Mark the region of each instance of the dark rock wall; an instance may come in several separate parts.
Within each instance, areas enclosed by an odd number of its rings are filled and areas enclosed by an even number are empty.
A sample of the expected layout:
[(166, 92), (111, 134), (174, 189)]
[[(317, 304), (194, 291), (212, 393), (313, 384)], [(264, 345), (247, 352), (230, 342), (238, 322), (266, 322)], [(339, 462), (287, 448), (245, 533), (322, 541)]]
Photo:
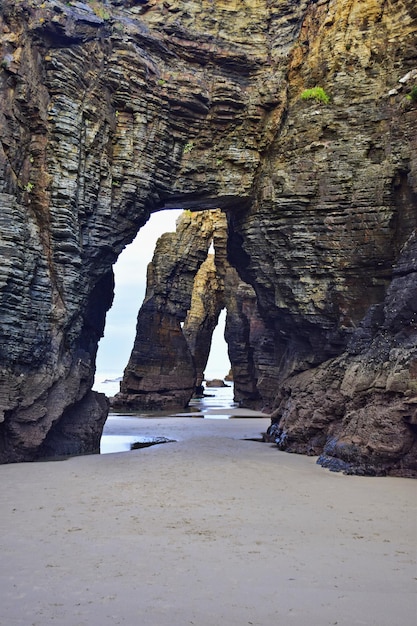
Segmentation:
[[(417, 190), (416, 129), (417, 11), (414, 0), (380, 3), (373, 0), (223, 1), (112, 2), (70, 3), (57, 1), (3, 0), (0, 11), (0, 90), (1, 316), (0, 453), (2, 461), (29, 460), (40, 454), (93, 449), (106, 414), (106, 400), (91, 393), (96, 348), (112, 298), (112, 263), (152, 212), (165, 207), (222, 208), (228, 215), (229, 260), (255, 292), (242, 297), (240, 308), (251, 309), (252, 322), (243, 339), (253, 350), (252, 396), (275, 409), (273, 438), (285, 449), (323, 455), (323, 463), (356, 471), (408, 474), (415, 472), (415, 390), (414, 241)], [(322, 87), (330, 98), (328, 103), (300, 98), (304, 88)]]
[[(417, 107), (409, 93), (415, 83), (417, 18), (414, 4), (334, 3), (319, 2), (309, 7), (296, 45), (292, 50), (286, 86), (287, 106), (279, 129), (259, 170), (255, 200), (250, 210), (230, 215), (231, 257), (243, 277), (255, 287), (262, 318), (273, 331), (275, 345), (269, 367), (276, 368), (276, 408), (271, 436), (282, 449), (320, 455), (324, 465), (356, 472), (383, 472), (405, 474), (415, 472), (414, 368), (416, 329), (413, 311), (415, 272), (412, 256), (417, 213), (416, 180), (416, 133)], [(330, 97), (329, 104), (300, 98), (303, 89), (320, 85)]]

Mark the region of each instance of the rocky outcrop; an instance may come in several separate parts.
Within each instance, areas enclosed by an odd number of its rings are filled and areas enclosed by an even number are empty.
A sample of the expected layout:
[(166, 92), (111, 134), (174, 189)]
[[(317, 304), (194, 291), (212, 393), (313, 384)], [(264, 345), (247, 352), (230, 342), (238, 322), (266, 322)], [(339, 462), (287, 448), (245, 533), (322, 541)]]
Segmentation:
[(190, 350), (193, 356), (196, 369), (196, 387), (197, 395), (203, 393), (202, 383), (205, 377), (205, 370), (209, 357), (213, 332), (217, 325), (220, 313), (226, 307), (225, 294), (225, 271), (230, 268), (228, 264), (226, 251), (227, 243), (227, 222), (225, 214), (218, 210), (204, 213), (203, 219), (211, 229), (210, 247), (206, 258), (195, 277), (192, 294), (190, 308), (187, 314), (183, 328), (183, 332)]
[(185, 210), (177, 221), (176, 232), (164, 234), (158, 241), (152, 261), (148, 267), (147, 284), (145, 300), (138, 314), (136, 336), (133, 349), (120, 386), (120, 391), (111, 402), (116, 409), (143, 409), (150, 410), (183, 407), (187, 405), (195, 390), (196, 382), (196, 373), (193, 357), (181, 328), (190, 308), (195, 276), (207, 255), (213, 233), (213, 223), (210, 212), (192, 213)]
[(414, 476), (417, 470), (416, 434), (417, 430), (417, 374), (416, 363), (417, 353), (414, 328), (416, 315), (416, 239), (414, 235), (406, 245), (400, 261), (394, 269), (394, 276), (383, 304), (373, 307), (353, 335), (347, 350), (342, 356), (293, 377), (285, 382), (280, 393), (280, 403), (276, 412), (277, 422), (268, 430), (281, 449), (310, 454), (320, 454), (319, 462), (327, 467), (352, 473), (407, 475)]
[(259, 313), (256, 295), (252, 287), (229, 273), (228, 280), (230, 298), (228, 302), (228, 314), (226, 322), (225, 337), (229, 347), (230, 360), (233, 365), (232, 371), (234, 384), (234, 400), (243, 406), (256, 408), (271, 405), (276, 395), (276, 388), (274, 384), (269, 390), (270, 377), (271, 373), (268, 366), (264, 367), (264, 355), (268, 354), (270, 347), (270, 335)]
[[(210, 351), (213, 332), (217, 325), (220, 312), (226, 309), (226, 319), (225, 336), (234, 384), (234, 401), (246, 406), (263, 402), (257, 386), (262, 384), (258, 379), (257, 358), (259, 354), (256, 348), (260, 343), (253, 319), (257, 312), (256, 305), (256, 297), (251, 287), (243, 282), (228, 261), (227, 254), (227, 224), (225, 216), (221, 211), (207, 213), (206, 219), (211, 221), (213, 229), (213, 255), (209, 254), (196, 276), (193, 291), (191, 305), (184, 324), (183, 331), (195, 362), (197, 375), (196, 386), (200, 392)], [(241, 295), (249, 292), (252, 296), (252, 307), (244, 307), (245, 298)]]
[[(175, 233), (167, 233), (158, 240), (153, 259), (148, 268), (146, 297), (138, 315), (135, 343), (120, 386), (120, 391), (111, 401), (112, 407), (118, 410), (164, 410), (185, 407), (195, 392), (202, 395), (205, 371), (211, 348), (212, 336), (222, 310), (226, 308), (226, 336), (235, 386), (235, 400), (247, 404), (254, 398), (261, 400), (256, 388), (256, 374), (253, 364), (253, 338), (248, 330), (250, 322), (238, 302), (237, 293), (245, 286), (228, 262), (226, 253), (227, 235), (227, 223), (225, 215), (219, 210), (195, 212), (184, 211), (178, 220)], [(238, 342), (240, 337), (245, 337), (244, 342)]]
[(329, 0), (201, 2), (115, 0), (108, 3), (5, 1), (1, 3), (0, 152), (1, 255), (0, 286), (1, 309), (0, 456), (3, 461), (29, 460), (40, 455), (97, 449), (97, 435), (106, 416), (106, 399), (91, 393), (96, 350), (113, 293), (112, 263), (153, 211), (177, 206), (193, 209), (220, 208), (227, 212), (229, 262), (253, 291), (243, 289), (236, 312), (246, 311), (247, 328), (235, 343), (251, 347), (253, 366), (247, 368), (253, 400), (274, 408), (274, 437), (283, 448), (322, 455), (323, 463), (356, 472), (416, 473), (414, 401), (415, 397), (414, 240), (417, 197), (417, 98), (416, 67), (417, 11), (414, 0), (386, 4), (370, 0)]
[(193, 356), (196, 370), (196, 378), (195, 385), (198, 396), (203, 393), (203, 382), (205, 378), (205, 370), (209, 357), (213, 332), (217, 325), (220, 313), (224, 307), (224, 285), (220, 282), (216, 269), (214, 254), (209, 254), (199, 270), (195, 278), (190, 309), (185, 320), (183, 331), (190, 351)]

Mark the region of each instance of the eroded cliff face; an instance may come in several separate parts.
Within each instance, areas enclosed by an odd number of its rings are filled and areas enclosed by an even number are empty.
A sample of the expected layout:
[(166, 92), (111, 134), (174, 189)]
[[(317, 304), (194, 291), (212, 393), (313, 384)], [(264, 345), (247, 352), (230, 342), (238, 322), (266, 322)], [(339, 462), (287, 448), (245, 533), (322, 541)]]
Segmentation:
[[(205, 370), (210, 353), (212, 336), (218, 322), (220, 313), (224, 308), (226, 312), (225, 336), (234, 384), (234, 400), (245, 406), (259, 405), (263, 401), (257, 387), (261, 385), (256, 348), (260, 343), (255, 329), (257, 325), (253, 318), (260, 319), (257, 315), (256, 297), (251, 286), (243, 282), (237, 272), (230, 264), (227, 257), (227, 243), (228, 233), (226, 215), (220, 211), (205, 212), (203, 219), (212, 229), (213, 254), (208, 254), (195, 277), (190, 307), (182, 329), (193, 357), (196, 369), (196, 388), (200, 388), (205, 376)], [(249, 299), (252, 306), (245, 306)]]
[[(251, 329), (258, 332), (258, 384), (253, 393), (276, 412), (272, 436), (284, 449), (324, 455), (322, 462), (352, 471), (416, 473), (415, 304), (414, 230), (416, 225), (417, 163), (416, 53), (417, 11), (414, 0), (391, 2), (344, 0), (166, 2), (61, 3), (3, 0), (1, 12), (2, 257), (1, 282), (2, 407), (1, 442), (3, 461), (29, 459), (39, 454), (94, 449), (106, 412), (106, 400), (91, 391), (96, 347), (112, 297), (112, 264), (152, 211), (167, 207), (224, 208), (229, 222), (229, 261), (254, 291), (245, 295), (247, 311), (255, 301)], [(302, 100), (304, 88), (323, 87), (331, 101)]]
[[(280, 127), (259, 170), (254, 204), (245, 214), (231, 214), (232, 258), (246, 280), (255, 286), (262, 316), (274, 330), (275, 346), (270, 363), (279, 392), (274, 404), (277, 408), (271, 435), (282, 449), (314, 454), (324, 453), (320, 460), (331, 467), (370, 472), (414, 473), (416, 469), (415, 428), (415, 362), (414, 237), (417, 215), (416, 104), (409, 92), (415, 84), (417, 11), (413, 3), (350, 2), (318, 3), (309, 7), (288, 67), (288, 105)], [(321, 86), (330, 98), (329, 103), (299, 98), (303, 89)], [(260, 232), (267, 248), (260, 248)]]
[[(183, 332), (194, 361), (196, 377), (195, 386), (197, 395), (201, 395), (203, 391), (203, 382), (205, 378), (205, 371), (210, 352), (213, 332), (217, 325), (221, 311), (225, 308), (224, 289), (224, 275), (225, 271), (224, 264), (227, 260), (225, 254), (226, 249), (227, 227), (226, 216), (219, 211), (205, 213), (204, 217), (212, 226), (212, 235), (206, 257), (195, 276), (190, 302), (190, 306), (184, 321)], [(220, 235), (221, 253), (219, 246), (219, 233)]]

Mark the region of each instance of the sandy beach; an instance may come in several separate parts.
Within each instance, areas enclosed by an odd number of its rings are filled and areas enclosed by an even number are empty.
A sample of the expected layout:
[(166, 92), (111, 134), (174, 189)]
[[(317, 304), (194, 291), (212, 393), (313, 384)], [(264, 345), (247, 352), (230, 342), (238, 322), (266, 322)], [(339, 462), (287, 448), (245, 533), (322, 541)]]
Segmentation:
[(185, 417), (138, 420), (121, 416), (108, 420), (107, 434), (140, 432), (145, 436), (164, 436), (177, 441), (134, 451), (74, 458), (63, 461), (1, 466), (1, 601), (0, 622), (2, 626), (107, 626), (120, 624), (132, 626), (209, 626), (336, 625), (416, 626), (416, 548), (417, 542), (416, 497), (417, 482), (408, 479), (354, 477), (335, 474), (316, 466), (315, 459), (281, 453), (273, 445), (249, 441), (267, 429), (268, 418), (204, 419)]

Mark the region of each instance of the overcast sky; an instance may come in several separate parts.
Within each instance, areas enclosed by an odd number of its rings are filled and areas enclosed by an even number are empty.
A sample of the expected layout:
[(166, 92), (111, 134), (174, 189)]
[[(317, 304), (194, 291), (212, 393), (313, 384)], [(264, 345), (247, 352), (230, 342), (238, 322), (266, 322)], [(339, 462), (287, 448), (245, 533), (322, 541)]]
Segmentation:
[[(145, 226), (141, 229), (136, 238), (122, 253), (114, 267), (115, 279), (115, 296), (112, 308), (107, 314), (104, 338), (100, 340), (97, 358), (97, 378), (122, 376), (123, 371), (127, 364), (134, 341), (137, 315), (145, 294), (146, 282), (146, 268), (152, 257), (157, 239), (165, 232), (175, 231), (175, 221), (181, 213), (180, 209), (154, 213)], [(224, 330), (224, 314), (214, 334), (210, 357), (206, 372), (208, 377), (223, 377), (228, 373), (230, 366), (223, 336)]]

